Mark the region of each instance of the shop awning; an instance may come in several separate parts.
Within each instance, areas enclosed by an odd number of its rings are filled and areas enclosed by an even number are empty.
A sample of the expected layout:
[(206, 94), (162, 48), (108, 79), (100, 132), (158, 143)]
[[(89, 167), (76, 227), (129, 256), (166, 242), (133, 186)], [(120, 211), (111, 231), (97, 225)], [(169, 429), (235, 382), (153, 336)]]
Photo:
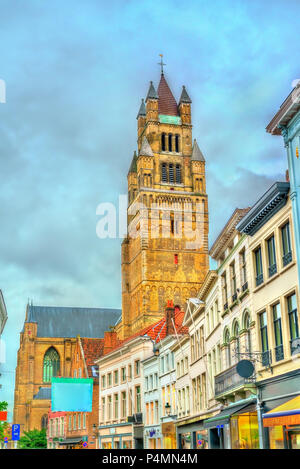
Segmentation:
[(263, 423), (264, 427), (276, 426), (291, 425), (300, 425), (300, 394), (298, 396), (273, 409), (262, 415), (263, 419)]
[(80, 442), (84, 440), (83, 439), (81, 436), (80, 438), (64, 439), (66, 440), (59, 441), (59, 445), (72, 445), (80, 443)]
[(247, 400), (249, 399), (245, 400), (245, 401), (235, 405), (231, 405), (224, 409), (217, 415), (214, 417), (204, 421), (204, 428), (211, 428), (226, 424), (230, 422), (230, 417), (240, 413), (243, 409), (243, 413), (252, 412), (256, 411), (255, 402), (256, 404), (256, 399)]

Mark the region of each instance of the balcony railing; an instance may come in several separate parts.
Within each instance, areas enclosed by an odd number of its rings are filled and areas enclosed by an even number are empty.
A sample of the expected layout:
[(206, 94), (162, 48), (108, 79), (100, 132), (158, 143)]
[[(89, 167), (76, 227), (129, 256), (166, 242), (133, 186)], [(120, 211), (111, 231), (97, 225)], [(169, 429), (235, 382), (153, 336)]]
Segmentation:
[(262, 284), (263, 282), (263, 274), (261, 274), (257, 276), (256, 279), (256, 286), (258, 286)]
[(292, 339), (290, 342), (291, 355), (294, 355), (300, 353), (300, 338), (294, 338), (296, 339)]
[(232, 296), (232, 302), (234, 303), (237, 299), (237, 293), (234, 293)]
[(284, 352), (283, 345), (279, 345), (275, 347), (275, 360), (278, 361), (283, 360), (284, 358)]
[(271, 365), (272, 361), (271, 351), (269, 350), (265, 350), (267, 351), (262, 352), (261, 358), (261, 362), (263, 366), (267, 367)]
[(293, 253), (290, 252), (286, 253), (283, 257), (283, 265), (284, 267), (289, 264), (292, 260), (292, 254)]
[(245, 282), (242, 287), (242, 292), (246, 291), (248, 288), (248, 282)]
[(255, 382), (255, 376), (246, 379), (240, 376), (236, 371), (236, 364), (226, 370), (215, 376), (215, 395), (216, 397), (225, 393), (235, 388), (237, 388), (247, 384)]
[(274, 264), (270, 266), (269, 265), (268, 271), (269, 269), (269, 277), (270, 277), (276, 274), (277, 272), (277, 265), (276, 263)]
[(224, 305), (224, 310), (225, 312), (228, 308), (228, 304), (227, 301)]

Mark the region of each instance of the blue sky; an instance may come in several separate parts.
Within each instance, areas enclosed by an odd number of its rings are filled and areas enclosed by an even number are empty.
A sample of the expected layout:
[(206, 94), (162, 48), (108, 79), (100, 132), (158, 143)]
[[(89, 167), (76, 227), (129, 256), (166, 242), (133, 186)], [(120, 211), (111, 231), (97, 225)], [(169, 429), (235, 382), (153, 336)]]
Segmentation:
[(299, 19), (300, 1), (257, 0), (185, 1), (102, 0), (68, 1), (2, 0), (0, 4), (0, 41), (1, 47), (0, 78), (7, 82), (7, 103), (0, 105), (0, 149), (1, 173), (0, 196), (1, 229), (0, 240), (0, 284), (7, 306), (9, 318), (3, 337), (6, 343), (7, 361), (3, 368), (1, 398), (13, 403), (14, 373), (17, 350), (28, 298), (36, 304), (71, 306), (120, 307), (120, 240), (101, 240), (96, 237), (96, 207), (101, 202), (117, 202), (119, 194), (126, 194), (126, 176), (133, 152), (136, 148), (136, 116), (141, 97), (145, 97), (150, 79), (157, 85), (159, 78), (159, 54), (164, 53), (166, 77), (177, 99), (184, 83), (193, 101), (193, 132), (206, 158), (210, 216), (210, 239), (211, 243), (234, 209), (252, 204), (275, 180), (283, 179), (287, 164), (285, 152), (281, 139), (266, 134), (265, 127), (290, 90), (292, 80), (300, 77)]

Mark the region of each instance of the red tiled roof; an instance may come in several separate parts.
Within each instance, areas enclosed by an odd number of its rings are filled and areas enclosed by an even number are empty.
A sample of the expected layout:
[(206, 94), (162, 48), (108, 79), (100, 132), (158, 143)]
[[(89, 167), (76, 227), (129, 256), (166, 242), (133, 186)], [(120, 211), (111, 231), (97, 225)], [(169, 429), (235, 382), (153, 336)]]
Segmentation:
[(178, 109), (176, 101), (167, 83), (163, 74), (162, 73), (158, 89), (158, 110), (159, 114), (178, 116)]
[(88, 371), (89, 377), (92, 377), (91, 366), (95, 364), (94, 363), (96, 359), (103, 355), (104, 343), (104, 339), (102, 338), (98, 339), (92, 338), (80, 338), (84, 355), (85, 360)]
[[(158, 343), (166, 337), (166, 320), (165, 316), (155, 323), (141, 330), (127, 338), (123, 340), (118, 342), (117, 346), (107, 352), (107, 354), (119, 349), (124, 345), (128, 343), (135, 338), (147, 335), (156, 343)], [(185, 314), (184, 311), (179, 311), (175, 309), (175, 319), (174, 321), (177, 333), (180, 334), (188, 334), (188, 327), (182, 326), (183, 319)]]

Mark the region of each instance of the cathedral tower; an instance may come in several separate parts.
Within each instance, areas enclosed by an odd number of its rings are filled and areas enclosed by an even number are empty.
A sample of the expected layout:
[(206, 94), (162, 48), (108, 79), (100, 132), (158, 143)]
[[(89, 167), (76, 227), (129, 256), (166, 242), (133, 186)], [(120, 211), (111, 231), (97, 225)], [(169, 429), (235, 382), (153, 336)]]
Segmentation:
[(162, 71), (157, 91), (151, 81), (145, 101), (142, 100), (137, 117), (137, 152), (134, 153), (128, 174), (128, 233), (122, 244), (122, 322), (116, 328), (120, 338), (125, 338), (161, 318), (164, 313), (165, 304), (171, 299), (176, 304), (184, 307), (187, 298), (195, 296), (202, 284), (209, 267), (208, 250), (208, 209), (205, 178), (205, 160), (196, 141), (192, 139), (191, 100), (184, 86), (178, 104), (172, 93)]

